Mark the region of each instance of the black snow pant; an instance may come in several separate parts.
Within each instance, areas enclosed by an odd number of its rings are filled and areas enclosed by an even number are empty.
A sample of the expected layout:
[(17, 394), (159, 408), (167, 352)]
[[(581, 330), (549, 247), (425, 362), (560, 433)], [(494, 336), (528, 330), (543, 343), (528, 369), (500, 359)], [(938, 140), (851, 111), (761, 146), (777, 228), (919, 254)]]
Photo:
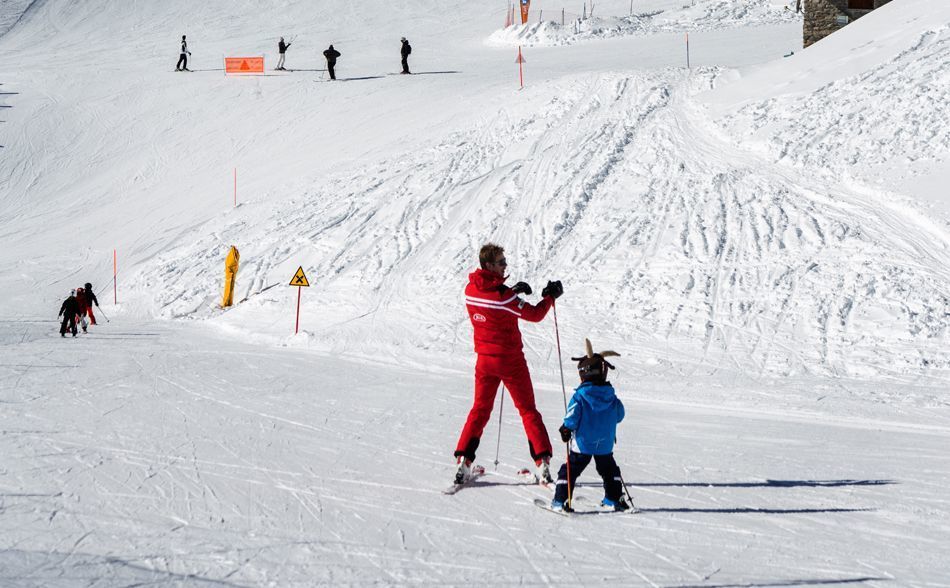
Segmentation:
[(335, 62), (328, 62), (327, 65), (327, 69), (329, 76), (331, 80), (335, 80), (336, 79), (335, 74)]
[(176, 66), (176, 70), (187, 69), (187, 54), (183, 53), (179, 55), (180, 57)]
[(68, 329), (74, 336), (77, 334), (76, 315), (72, 313), (68, 313), (63, 318), (60, 331), (61, 335), (65, 335)]
[(620, 470), (614, 459), (613, 454), (595, 455), (584, 454), (571, 451), (569, 456), (570, 470), (570, 479), (568, 483), (567, 464), (562, 464), (557, 478), (554, 500), (566, 503), (569, 493), (569, 483), (572, 497), (576, 481), (593, 458), (595, 462), (597, 471), (603, 480), (603, 485), (606, 498), (614, 501), (619, 500), (623, 492), (623, 488), (620, 476)]
[(409, 69), (408, 60), (408, 56), (403, 54), (401, 64), (402, 62), (402, 73), (406, 74), (410, 73)]

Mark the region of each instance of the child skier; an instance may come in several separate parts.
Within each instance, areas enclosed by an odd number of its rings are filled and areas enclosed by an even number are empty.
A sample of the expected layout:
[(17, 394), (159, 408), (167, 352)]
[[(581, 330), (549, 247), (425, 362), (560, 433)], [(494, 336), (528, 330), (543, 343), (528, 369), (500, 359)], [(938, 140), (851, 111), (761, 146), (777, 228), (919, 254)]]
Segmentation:
[(87, 304), (87, 312), (91, 325), (97, 325), (96, 318), (93, 312), (93, 304), (99, 308), (99, 304), (91, 283), (86, 283), (84, 287)]
[(623, 403), (616, 397), (613, 386), (607, 381), (607, 371), (615, 368), (604, 358), (620, 355), (612, 351), (594, 353), (590, 341), (585, 339), (587, 355), (571, 359), (578, 362), (578, 372), (582, 382), (571, 399), (562, 425), (559, 429), (563, 442), (569, 442), (573, 438), (568, 463), (560, 467), (551, 509), (559, 511), (572, 511), (568, 497), (572, 497), (576, 480), (593, 458), (598, 472), (602, 478), (605, 496), (601, 504), (619, 511), (629, 510), (630, 506), (624, 498), (620, 471), (613, 457), (613, 448), (616, 437), (616, 425), (623, 420), (625, 413)]

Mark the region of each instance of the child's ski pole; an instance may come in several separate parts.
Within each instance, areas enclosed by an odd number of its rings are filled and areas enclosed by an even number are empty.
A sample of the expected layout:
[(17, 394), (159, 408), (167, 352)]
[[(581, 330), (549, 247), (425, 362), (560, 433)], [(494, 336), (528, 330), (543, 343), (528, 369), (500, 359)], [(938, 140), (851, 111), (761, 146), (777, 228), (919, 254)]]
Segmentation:
[(623, 478), (622, 473), (620, 473), (618, 467), (618, 477), (619, 477), (625, 493), (627, 496), (630, 507), (634, 512), (639, 510), (635, 505), (630, 494), (626, 484)]

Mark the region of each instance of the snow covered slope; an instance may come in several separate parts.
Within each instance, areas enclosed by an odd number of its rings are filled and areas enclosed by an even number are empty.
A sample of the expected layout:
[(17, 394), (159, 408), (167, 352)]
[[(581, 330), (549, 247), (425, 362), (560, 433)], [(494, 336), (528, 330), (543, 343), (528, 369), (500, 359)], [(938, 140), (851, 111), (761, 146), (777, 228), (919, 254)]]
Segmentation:
[[(734, 363), (747, 373), (778, 375), (806, 372), (868, 376), (914, 376), (948, 369), (948, 235), (945, 224), (903, 201), (860, 181), (867, 165), (896, 151), (918, 160), (938, 161), (942, 148), (938, 138), (931, 158), (922, 149), (921, 136), (947, 132), (940, 109), (918, 118), (935, 96), (919, 102), (899, 95), (910, 107), (874, 111), (873, 134), (895, 137), (877, 150), (866, 144), (864, 160), (828, 152), (829, 165), (801, 129), (816, 128), (827, 113), (816, 106), (840, 96), (871, 95), (860, 69), (843, 76), (830, 96), (811, 96), (812, 109), (739, 110), (718, 116), (731, 126), (749, 111), (790, 143), (801, 165), (792, 166), (707, 123), (703, 91), (717, 83), (719, 71), (664, 70), (581, 74), (538, 83), (500, 108), (486, 99), (473, 101), (478, 122), (462, 124), (421, 151), (399, 151), (377, 163), (354, 166), (277, 204), (257, 201), (212, 222), (194, 240), (162, 254), (131, 283), (152, 311), (164, 317), (215, 317), (221, 257), (229, 244), (247, 245), (241, 291), (248, 301), (221, 321), (256, 334), (285, 336), (286, 327), (269, 328), (287, 309), (286, 290), (263, 291), (287, 278), (300, 263), (318, 275), (320, 308), (308, 315), (307, 329), (319, 348), (370, 356), (389, 353), (393, 343), (452, 355), (468, 348), (468, 327), (456, 297), (477, 248), (487, 236), (511, 247), (514, 268), (537, 283), (561, 277), (581, 302), (563, 305), (568, 333), (575, 341), (585, 334), (641, 343), (654, 361), (676, 363), (678, 358), (695, 357), (711, 367)], [(927, 65), (899, 70), (927, 81), (949, 54), (914, 46), (922, 32), (905, 32), (910, 46), (902, 59)], [(832, 144), (866, 140), (862, 128), (852, 141), (844, 132), (824, 134)], [(902, 77), (883, 87), (940, 93), (945, 87), (924, 91)], [(911, 119), (927, 129), (922, 135), (903, 131)], [(843, 167), (857, 180), (839, 182)], [(849, 33), (860, 40), (860, 21)]]
[[(950, 576), (948, 484), (947, 218), (940, 209), (946, 128), (936, 105), (945, 95), (947, 9), (921, 1), (899, 0), (802, 53), (797, 19), (745, 0), (636, 0), (641, 9), (676, 15), (666, 30), (526, 50), (526, 88), (519, 92), (512, 46), (494, 46), (507, 2), (382, 1), (241, 0), (209, 3), (139, 0), (0, 2), (0, 22), (18, 23), (0, 38), (0, 319), (0, 586), (221, 585), (249, 586), (545, 584), (677, 586), (852, 584), (874, 586), (935, 586)], [(520, 421), (506, 398), (485, 433), (479, 459), (490, 468), (483, 485), (446, 498), (454, 442), (471, 400), (471, 332), (461, 305), (462, 287), (479, 245), (491, 238), (507, 246), (512, 275), (540, 289), (549, 277), (565, 280), (557, 315), (565, 356), (578, 352), (583, 336), (623, 353), (613, 380), (628, 410), (615, 453), (642, 515), (559, 518), (531, 505), (549, 494), (515, 475), (528, 459)], [(551, 319), (523, 328), (540, 410), (553, 433), (564, 407)], [(96, 283), (105, 314), (87, 336), (61, 341), (52, 316), (67, 292), (87, 280)], [(267, 53), (270, 67), (278, 36), (295, 36), (286, 72), (239, 79), (221, 75), (222, 55)], [(236, 308), (218, 310), (224, 256), (232, 243), (243, 252)], [(296, 292), (286, 284), (299, 264), (308, 271), (300, 335), (292, 336)], [(342, 52), (338, 83), (326, 83), (319, 52), (331, 42)], [(181, 33), (189, 36), (194, 74), (173, 73)], [(395, 75), (402, 35), (412, 40), (414, 77)], [(712, 6), (746, 14), (728, 26), (705, 17)], [(577, 493), (594, 504), (601, 493), (591, 470)], [(112, 249), (119, 254), (119, 305), (111, 304)], [(624, 15), (628, 0), (603, 0), (597, 14)], [(684, 68), (682, 31), (689, 30), (695, 70)], [(238, 168), (238, 207), (232, 207), (233, 169)]]
[[(653, 362), (738, 366), (744, 373), (776, 375), (803, 373), (914, 377), (948, 369), (947, 230), (918, 206), (929, 194), (884, 192), (866, 170), (905, 157), (908, 169), (943, 170), (947, 138), (942, 111), (934, 108), (947, 86), (929, 83), (947, 62), (944, 29), (914, 2), (904, 2), (847, 27), (841, 42), (825, 43), (722, 88), (731, 70), (666, 68), (667, 58), (655, 58), (658, 68), (630, 70), (622, 50), (588, 59), (598, 49), (539, 49), (529, 57), (529, 87), (514, 94), (510, 50), (483, 48), (498, 10), (466, 5), (440, 23), (424, 1), (394, 12), (331, 4), (320, 14), (301, 1), (262, 11), (255, 2), (203, 8), (152, 4), (48, 2), (33, 6), (0, 47), (19, 66), (2, 74), (13, 93), (1, 167), (9, 186), (3, 201), (7, 267), (22, 277), (78, 265), (99, 287), (108, 279), (112, 248), (120, 250), (123, 299), (150, 316), (200, 318), (266, 341), (286, 341), (290, 292), (283, 285), (299, 264), (308, 268), (317, 286), (308, 293), (318, 306), (304, 314), (304, 334), (292, 344), (368, 356), (423, 349), (451, 358), (468, 349), (468, 332), (458, 295), (479, 244), (491, 238), (508, 245), (516, 274), (540, 286), (546, 279), (563, 279), (576, 303), (563, 302), (566, 334), (576, 341), (585, 334), (640, 345)], [(305, 36), (292, 48), (291, 63), (303, 72), (233, 80), (214, 71), (223, 53), (264, 53), (291, 24)], [(223, 256), (232, 243), (244, 253), (239, 288), (244, 303), (222, 316), (216, 309)], [(416, 43), (415, 77), (385, 76), (394, 52), (375, 30), (405, 31)], [(705, 58), (742, 64), (742, 38), (761, 48), (758, 27), (728, 32), (729, 43), (706, 37)], [(818, 89), (803, 82), (776, 98), (772, 81), (800, 63), (801, 71), (839, 59)], [(903, 28), (881, 42), (871, 58), (840, 60), (856, 52), (901, 6), (912, 12)], [(322, 84), (317, 51), (332, 40), (343, 53), (340, 84)], [(194, 76), (173, 75), (178, 30), (191, 32)], [(886, 91), (891, 109), (870, 109), (871, 87)], [(873, 118), (845, 133), (849, 113), (874, 111)], [(65, 289), (42, 290), (46, 307), (54, 305)], [(668, 45), (663, 35), (617, 43)], [(240, 207), (230, 209), (236, 167)], [(789, 45), (781, 36), (770, 48), (776, 57)], [(774, 96), (758, 106), (741, 94)], [(828, 119), (842, 132), (818, 133)], [(535, 353), (550, 356), (550, 346), (536, 342)], [(102, 45), (124, 49), (102, 55)], [(781, 144), (777, 154), (760, 145)]]

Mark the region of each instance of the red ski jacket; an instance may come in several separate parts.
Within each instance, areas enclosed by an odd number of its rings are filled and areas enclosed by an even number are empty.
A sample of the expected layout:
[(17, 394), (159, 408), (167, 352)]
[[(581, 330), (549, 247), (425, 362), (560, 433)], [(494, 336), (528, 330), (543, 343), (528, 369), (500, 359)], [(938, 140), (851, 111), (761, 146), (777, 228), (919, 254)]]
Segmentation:
[(523, 300), (508, 287), (504, 285), (505, 278), (484, 269), (478, 269), (469, 275), (469, 282), (465, 289), (466, 306), (474, 331), (474, 342), (476, 354), (499, 355), (522, 352), (522, 339), (518, 324), (519, 319), (535, 322), (542, 321), (552, 304), (552, 298), (545, 297), (535, 306)]

